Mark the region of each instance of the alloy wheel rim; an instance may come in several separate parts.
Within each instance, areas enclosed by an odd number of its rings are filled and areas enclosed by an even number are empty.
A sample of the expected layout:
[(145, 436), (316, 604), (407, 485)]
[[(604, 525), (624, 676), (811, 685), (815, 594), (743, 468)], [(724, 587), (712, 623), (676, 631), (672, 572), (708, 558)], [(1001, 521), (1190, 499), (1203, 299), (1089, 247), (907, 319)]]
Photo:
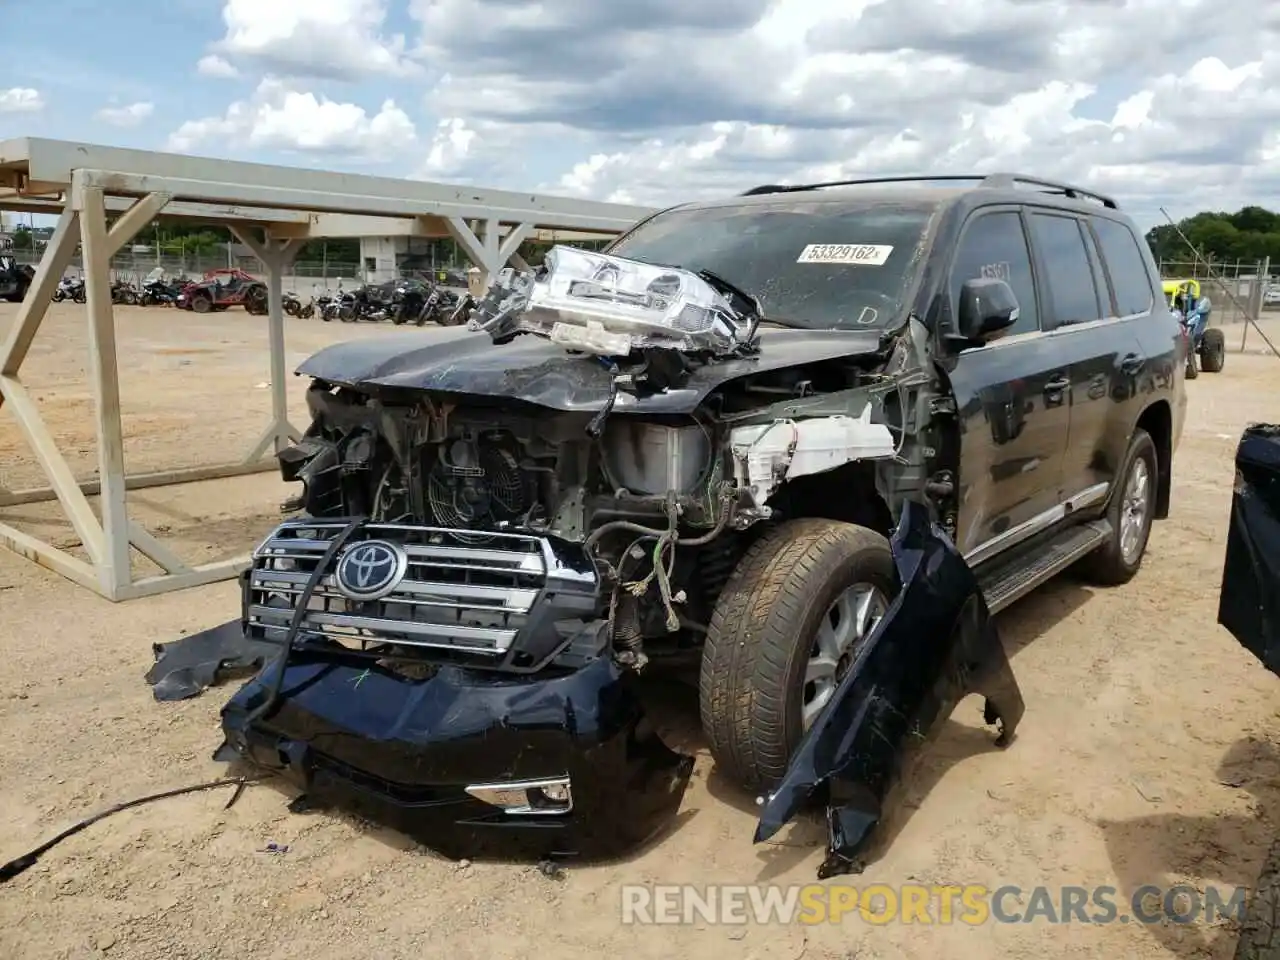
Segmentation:
[(824, 615), (813, 642), (804, 677), (801, 716), (803, 728), (807, 730), (829, 703), (835, 691), (865, 642), (887, 611), (889, 602), (882, 590), (868, 582), (858, 582), (843, 590)]

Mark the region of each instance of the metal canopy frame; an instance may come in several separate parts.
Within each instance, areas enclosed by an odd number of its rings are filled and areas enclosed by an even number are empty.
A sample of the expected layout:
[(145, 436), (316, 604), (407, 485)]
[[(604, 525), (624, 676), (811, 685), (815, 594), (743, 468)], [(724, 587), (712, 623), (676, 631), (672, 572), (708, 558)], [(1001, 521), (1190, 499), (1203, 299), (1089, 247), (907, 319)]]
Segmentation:
[[(0, 348), (0, 405), (8, 406), (48, 480), (48, 488), (0, 492), (0, 507), (58, 499), (87, 556), (87, 561), (0, 521), (1, 545), (115, 602), (230, 579), (247, 565), (247, 556), (201, 565), (189, 564), (128, 515), (127, 490), (240, 475), (272, 469), (270, 457), (301, 435), (288, 419), (282, 277), (306, 240), (324, 237), (411, 234), (452, 236), (487, 279), (509, 262), (523, 265), (516, 251), (531, 236), (598, 238), (616, 235), (653, 212), (649, 208), (495, 190), (129, 150), (78, 143), (30, 138), (0, 142), (0, 208), (58, 214), (58, 222), (13, 325)], [(267, 272), (272, 418), (245, 457), (234, 463), (134, 475), (125, 472), (115, 325), (109, 271), (111, 258), (160, 213), (225, 225), (261, 260)], [(88, 370), (95, 399), (98, 481), (79, 484), (21, 378), (20, 369), (51, 302), (52, 295), (79, 243), (82, 250), (86, 285), (89, 344)], [(152, 560), (164, 573), (134, 578), (131, 547)], [(86, 497), (99, 494), (98, 515)], [(120, 213), (108, 229), (107, 212)]]

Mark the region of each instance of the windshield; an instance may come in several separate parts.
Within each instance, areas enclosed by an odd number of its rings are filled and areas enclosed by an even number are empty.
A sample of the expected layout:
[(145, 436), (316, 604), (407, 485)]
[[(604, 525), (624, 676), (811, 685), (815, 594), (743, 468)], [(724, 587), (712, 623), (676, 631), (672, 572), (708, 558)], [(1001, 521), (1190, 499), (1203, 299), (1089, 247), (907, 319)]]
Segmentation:
[(917, 201), (873, 204), (852, 209), (844, 203), (818, 202), (673, 210), (657, 215), (609, 248), (609, 254), (654, 264), (710, 272), (757, 298), (766, 320), (786, 326), (825, 330), (883, 328), (898, 318), (936, 204)]

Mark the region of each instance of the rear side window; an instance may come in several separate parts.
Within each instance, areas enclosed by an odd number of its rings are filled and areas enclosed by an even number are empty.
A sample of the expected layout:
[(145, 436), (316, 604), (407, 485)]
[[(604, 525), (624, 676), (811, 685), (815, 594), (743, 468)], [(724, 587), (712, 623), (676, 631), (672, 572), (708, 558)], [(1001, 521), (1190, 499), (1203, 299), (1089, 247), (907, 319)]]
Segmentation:
[(1102, 313), (1092, 269), (1079, 222), (1074, 218), (1038, 213), (1033, 213), (1030, 218), (1031, 232), (1046, 272), (1044, 285), (1048, 291), (1049, 314), (1059, 324), (1078, 324), (1101, 319)]
[(1019, 306), (1019, 319), (1007, 333), (1016, 334), (1040, 329), (1030, 255), (1020, 216), (1015, 211), (981, 214), (969, 223), (960, 242), (951, 276), (951, 297), (953, 308), (959, 303), (962, 284), (969, 279), (988, 278), (1003, 279), (1010, 284)]
[(1123, 317), (1148, 312), (1153, 304), (1152, 285), (1146, 261), (1133, 233), (1126, 225), (1105, 218), (1093, 218), (1092, 224), (1099, 241), (1114, 292), (1118, 314)]

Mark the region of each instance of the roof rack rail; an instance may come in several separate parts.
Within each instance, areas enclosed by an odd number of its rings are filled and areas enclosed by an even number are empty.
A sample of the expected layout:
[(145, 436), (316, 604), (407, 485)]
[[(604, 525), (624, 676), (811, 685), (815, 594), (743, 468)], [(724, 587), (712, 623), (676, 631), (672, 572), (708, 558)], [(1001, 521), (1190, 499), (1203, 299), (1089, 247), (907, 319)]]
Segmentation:
[(1088, 198), (1099, 202), (1108, 209), (1118, 209), (1118, 203), (1110, 196), (1053, 180), (1011, 173), (996, 173), (985, 176), (980, 186), (988, 188), (1015, 188), (1020, 184), (1044, 188), (1046, 192), (1060, 193), (1070, 199)]
[(766, 194), (808, 191), (832, 187), (893, 183), (948, 181), (981, 181), (985, 175), (940, 175), (936, 176), (894, 176), (820, 182), (795, 185), (764, 185), (755, 187), (745, 192), (740, 196), (749, 196)]
[(1043, 188), (1047, 192), (1059, 193), (1071, 199), (1090, 198), (1111, 209), (1118, 209), (1118, 203), (1111, 197), (1075, 186), (1040, 178), (1010, 173), (923, 176), (919, 175), (878, 177), (822, 182), (794, 185), (762, 185), (750, 189), (739, 195), (743, 197), (770, 194), (809, 191), (833, 187), (896, 183), (916, 183), (969, 181), (976, 182), (980, 188), (1004, 188), (1013, 189), (1022, 184)]

